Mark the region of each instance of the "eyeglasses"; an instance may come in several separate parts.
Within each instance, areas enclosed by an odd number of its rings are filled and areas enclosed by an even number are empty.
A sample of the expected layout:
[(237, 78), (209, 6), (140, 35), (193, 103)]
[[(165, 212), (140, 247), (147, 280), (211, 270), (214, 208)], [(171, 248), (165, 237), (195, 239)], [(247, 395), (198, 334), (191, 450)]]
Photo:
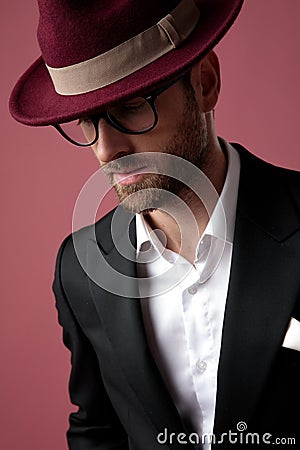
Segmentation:
[(104, 119), (110, 125), (114, 128), (126, 134), (138, 135), (146, 133), (152, 130), (158, 122), (158, 114), (155, 102), (158, 96), (181, 79), (178, 78), (156, 90), (146, 96), (137, 97), (118, 104), (109, 108), (104, 112), (90, 116), (86, 118), (79, 119), (69, 122), (53, 125), (63, 137), (71, 143), (77, 146), (84, 147), (90, 146), (95, 144), (99, 137), (99, 131), (98, 126), (100, 119)]

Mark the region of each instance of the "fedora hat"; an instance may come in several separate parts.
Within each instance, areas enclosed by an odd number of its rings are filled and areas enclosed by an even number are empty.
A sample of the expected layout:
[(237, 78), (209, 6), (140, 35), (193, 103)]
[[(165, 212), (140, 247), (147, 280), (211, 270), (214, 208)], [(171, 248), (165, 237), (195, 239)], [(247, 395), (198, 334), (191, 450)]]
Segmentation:
[(141, 0), (38, 0), (40, 13), (38, 29), (38, 39), (42, 54), (29, 68), (18, 81), (12, 92), (10, 99), (10, 112), (15, 119), (24, 124), (38, 126), (56, 124), (99, 112), (116, 103), (136, 95), (142, 95), (182, 75), (198, 60), (204, 57), (222, 38), (236, 19), (244, 0), (152, 0), (141, 5)]

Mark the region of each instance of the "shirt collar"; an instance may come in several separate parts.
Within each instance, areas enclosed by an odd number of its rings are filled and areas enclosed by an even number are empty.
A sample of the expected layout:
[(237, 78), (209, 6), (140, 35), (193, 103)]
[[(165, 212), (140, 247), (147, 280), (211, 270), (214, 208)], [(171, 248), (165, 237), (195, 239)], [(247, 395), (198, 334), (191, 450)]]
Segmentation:
[(162, 254), (164, 250), (164, 246), (150, 226), (146, 221), (143, 214), (136, 214), (136, 227), (137, 243), (137, 247), (136, 254), (138, 258), (140, 253), (142, 245), (148, 242), (150, 243), (158, 254)]
[[(240, 158), (238, 152), (227, 142), (223, 139), (219, 138), (219, 141), (227, 155), (228, 163), (227, 172), (223, 188), (219, 199), (216, 205), (209, 221), (203, 235), (209, 235), (214, 236), (220, 239), (225, 239), (228, 243), (233, 243), (234, 232), (238, 189), (240, 173)], [(225, 214), (226, 228), (224, 232), (224, 216)]]
[[(201, 242), (206, 235), (213, 236), (220, 240), (224, 240), (232, 244), (233, 241), (235, 222), (237, 199), (240, 170), (240, 158), (238, 152), (227, 142), (223, 139), (219, 138), (220, 143), (227, 154), (228, 163), (227, 172), (223, 188), (219, 199), (216, 205), (205, 230), (199, 241), (196, 252), (198, 254)], [(142, 214), (136, 214), (137, 254), (138, 258), (142, 244), (149, 242), (160, 255), (164, 248), (159, 239), (145, 220)], [(224, 213), (226, 226), (224, 232)]]

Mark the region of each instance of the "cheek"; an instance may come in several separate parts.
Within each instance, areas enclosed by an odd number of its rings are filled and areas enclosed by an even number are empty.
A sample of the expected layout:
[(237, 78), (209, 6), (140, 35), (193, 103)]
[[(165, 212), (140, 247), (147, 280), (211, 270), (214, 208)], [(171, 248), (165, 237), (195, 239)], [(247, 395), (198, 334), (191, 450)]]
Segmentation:
[(158, 122), (155, 128), (151, 131), (143, 135), (136, 137), (135, 142), (135, 147), (137, 150), (137, 152), (141, 152), (145, 151), (152, 152), (164, 151), (165, 148), (172, 139), (176, 133), (178, 129), (178, 124), (181, 123), (183, 116), (183, 112), (180, 104), (173, 106), (177, 103), (172, 101), (172, 105), (166, 105), (163, 109), (158, 103), (157, 107), (158, 115)]
[(181, 89), (175, 89), (172, 96), (169, 96), (168, 101), (162, 101), (165, 99), (158, 99), (157, 106), (159, 121), (156, 129), (169, 139), (176, 132), (178, 127), (178, 123), (182, 121), (185, 109), (184, 107), (186, 100), (183, 93)]

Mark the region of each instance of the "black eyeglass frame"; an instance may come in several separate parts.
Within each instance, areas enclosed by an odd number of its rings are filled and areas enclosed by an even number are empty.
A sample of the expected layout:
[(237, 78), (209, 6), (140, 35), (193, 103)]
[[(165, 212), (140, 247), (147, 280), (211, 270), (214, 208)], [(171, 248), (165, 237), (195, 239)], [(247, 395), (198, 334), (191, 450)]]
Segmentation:
[(154, 121), (152, 125), (145, 129), (137, 131), (133, 131), (129, 130), (121, 125), (116, 119), (111, 117), (108, 110), (101, 113), (95, 114), (88, 117), (89, 121), (90, 119), (93, 124), (95, 129), (95, 138), (89, 143), (80, 143), (74, 140), (66, 134), (59, 124), (54, 124), (53, 126), (66, 140), (75, 145), (81, 147), (88, 147), (93, 145), (97, 142), (99, 138), (99, 134), (98, 125), (101, 118), (103, 118), (110, 125), (114, 128), (121, 132), (125, 134), (136, 135), (144, 134), (154, 129), (158, 122), (158, 113), (157, 108), (155, 104), (156, 98), (160, 95), (165, 91), (185, 76), (182, 76), (153, 91), (146, 96), (139, 96), (148, 102), (153, 112), (154, 116)]

